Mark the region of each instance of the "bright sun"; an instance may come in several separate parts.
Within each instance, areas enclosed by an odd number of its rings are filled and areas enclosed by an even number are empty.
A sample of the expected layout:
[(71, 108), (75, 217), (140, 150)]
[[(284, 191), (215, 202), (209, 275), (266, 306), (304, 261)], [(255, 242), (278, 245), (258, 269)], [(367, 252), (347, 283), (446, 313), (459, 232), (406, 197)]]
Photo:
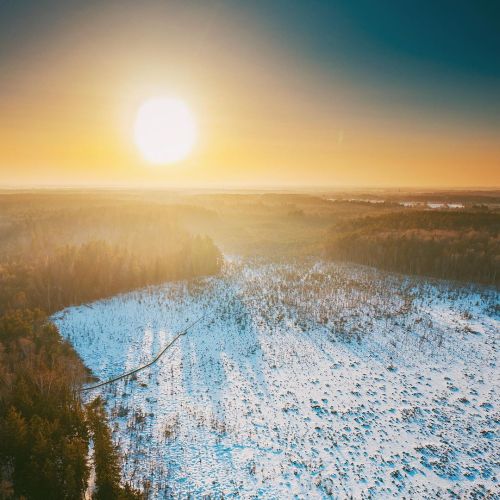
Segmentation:
[(192, 151), (197, 135), (197, 129), (194, 117), (184, 102), (174, 98), (161, 97), (147, 100), (139, 107), (134, 128), (134, 138), (137, 146), (146, 160), (157, 165), (177, 162), (183, 160)]

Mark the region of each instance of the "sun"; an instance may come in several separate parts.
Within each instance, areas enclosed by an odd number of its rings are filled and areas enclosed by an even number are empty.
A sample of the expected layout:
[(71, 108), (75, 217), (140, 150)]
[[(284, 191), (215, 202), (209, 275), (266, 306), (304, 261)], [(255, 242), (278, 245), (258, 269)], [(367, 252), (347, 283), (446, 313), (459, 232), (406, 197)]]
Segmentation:
[(160, 165), (178, 162), (186, 158), (192, 150), (195, 144), (197, 136), (197, 128), (195, 118), (185, 103), (180, 99), (165, 97), (156, 97), (142, 103), (137, 112), (134, 129), (134, 137), (135, 143), (145, 159), (152, 164)]

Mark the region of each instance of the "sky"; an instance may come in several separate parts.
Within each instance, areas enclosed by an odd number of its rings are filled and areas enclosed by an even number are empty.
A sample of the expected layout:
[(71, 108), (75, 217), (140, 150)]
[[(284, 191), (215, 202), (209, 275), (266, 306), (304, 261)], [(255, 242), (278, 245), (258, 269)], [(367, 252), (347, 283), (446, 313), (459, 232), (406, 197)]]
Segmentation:
[[(90, 185), (228, 187), (347, 187), (500, 187), (500, 4), (496, 1), (281, 0), (225, 1), (50, 1), (0, 0), (0, 185)], [(134, 143), (133, 126), (138, 107), (147, 99), (160, 96), (174, 97), (185, 102), (197, 120), (198, 139), (191, 155), (176, 164), (157, 166), (149, 164)]]

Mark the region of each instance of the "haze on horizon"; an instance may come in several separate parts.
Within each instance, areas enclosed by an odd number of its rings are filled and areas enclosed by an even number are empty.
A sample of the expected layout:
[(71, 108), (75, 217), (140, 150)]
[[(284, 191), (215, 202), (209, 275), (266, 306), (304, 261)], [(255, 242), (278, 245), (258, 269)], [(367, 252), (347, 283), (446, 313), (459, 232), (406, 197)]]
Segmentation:
[[(0, 185), (42, 185), (287, 186), (331, 186), (500, 187), (500, 6), (492, 2), (385, 2), (297, 1), (168, 1), (122, 2), (32, 1), (0, 3)], [(143, 101), (158, 95), (170, 95), (187, 102), (197, 119), (198, 140), (191, 154), (176, 164), (159, 167), (149, 165), (135, 148), (132, 131), (135, 113)]]

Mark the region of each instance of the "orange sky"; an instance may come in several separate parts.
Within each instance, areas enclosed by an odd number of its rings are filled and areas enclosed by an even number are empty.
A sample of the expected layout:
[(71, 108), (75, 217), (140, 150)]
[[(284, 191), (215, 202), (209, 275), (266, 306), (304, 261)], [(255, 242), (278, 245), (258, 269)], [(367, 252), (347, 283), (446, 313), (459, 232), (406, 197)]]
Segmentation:
[[(0, 185), (31, 184), (57, 185), (94, 184), (189, 186), (411, 186), (500, 187), (500, 137), (498, 127), (447, 108), (414, 104), (401, 97), (401, 90), (390, 84), (363, 80), (362, 75), (339, 68), (339, 73), (323, 72), (320, 65), (296, 54), (255, 22), (248, 27), (245, 20), (234, 18), (211, 22), (209, 35), (191, 38), (188, 33), (202, 33), (205, 25), (204, 9), (179, 16), (179, 29), (163, 30), (150, 12), (148, 22), (130, 22), (134, 15), (113, 16), (112, 36), (104, 15), (91, 15), (68, 22), (49, 36), (38, 51), (30, 47), (9, 58), (5, 65), (9, 70), (0, 88)], [(199, 140), (193, 154), (179, 164), (162, 167), (148, 165), (134, 146), (132, 132), (135, 111), (143, 100), (157, 95), (171, 95), (185, 100), (198, 120)]]

